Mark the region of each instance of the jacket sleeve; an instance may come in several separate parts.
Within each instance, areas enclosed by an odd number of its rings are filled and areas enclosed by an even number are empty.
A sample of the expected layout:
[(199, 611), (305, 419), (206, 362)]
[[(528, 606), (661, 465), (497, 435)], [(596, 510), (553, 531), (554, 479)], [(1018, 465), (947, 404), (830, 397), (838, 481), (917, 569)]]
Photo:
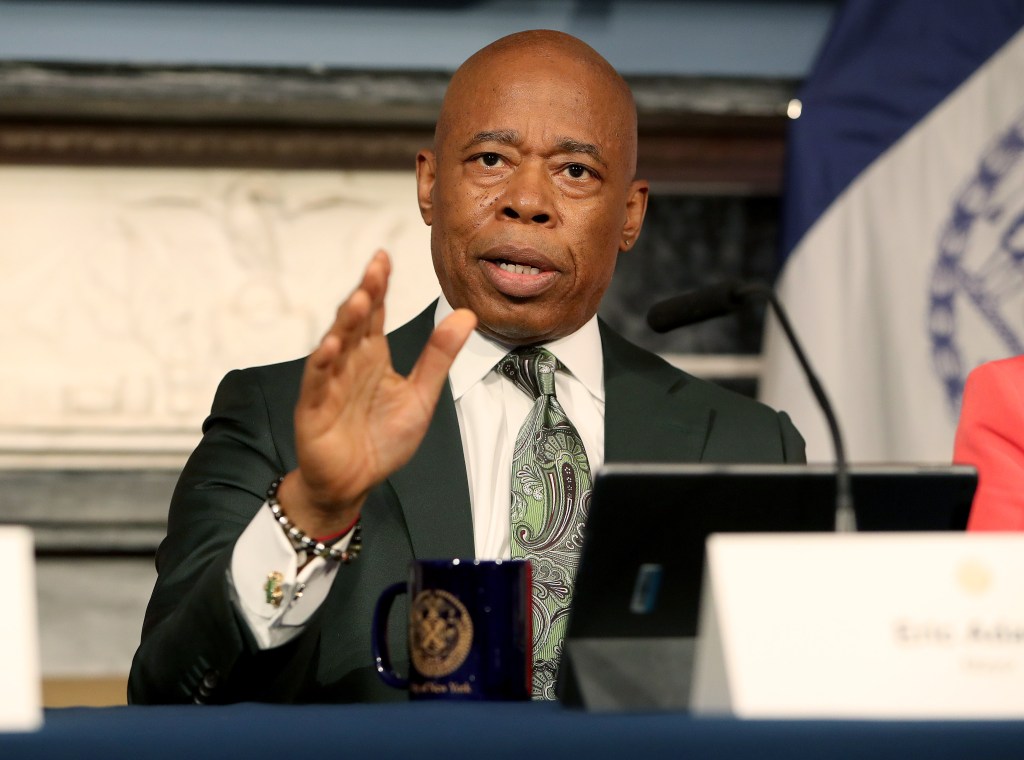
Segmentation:
[(954, 462), (974, 465), (978, 471), (978, 484), (972, 505), (968, 530), (1024, 530), (1024, 359), (1010, 359), (981, 365), (968, 376), (963, 397), (961, 414), (954, 445)]
[(131, 667), (128, 696), (131, 703), (227, 702), (241, 700), (292, 701), (314, 667), (317, 645), (316, 615), (297, 640), (275, 649), (260, 652), (237, 611), (228, 574), (234, 544), (264, 502), (266, 488), (278, 476), (295, 465), (282, 459), (273, 431), (264, 394), (255, 370), (233, 371), (222, 381), (203, 429), (204, 436), (184, 468), (173, 495), (168, 516), (168, 532), (156, 555), (158, 578), (145, 615), (141, 643)]

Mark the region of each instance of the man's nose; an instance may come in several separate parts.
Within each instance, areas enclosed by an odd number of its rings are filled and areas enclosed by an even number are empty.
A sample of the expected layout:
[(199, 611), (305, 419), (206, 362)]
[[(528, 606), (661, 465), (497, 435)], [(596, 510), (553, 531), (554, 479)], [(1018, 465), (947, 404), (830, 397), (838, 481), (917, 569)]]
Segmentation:
[(544, 167), (526, 163), (517, 168), (506, 187), (501, 213), (507, 218), (543, 224), (548, 224), (554, 216), (551, 181)]

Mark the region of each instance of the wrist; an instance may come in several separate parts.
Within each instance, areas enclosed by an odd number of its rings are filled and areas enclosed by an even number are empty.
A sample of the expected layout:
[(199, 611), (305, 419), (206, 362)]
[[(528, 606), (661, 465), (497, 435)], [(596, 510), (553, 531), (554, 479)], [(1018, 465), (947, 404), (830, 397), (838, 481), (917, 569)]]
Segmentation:
[(325, 540), (335, 540), (344, 536), (354, 528), (359, 518), (362, 505), (365, 501), (365, 494), (353, 501), (324, 501), (316, 499), (299, 470), (293, 470), (281, 480), (276, 492), (277, 501), (292, 523), (308, 536), (321, 537)]
[[(284, 511), (278, 499), (278, 491), (286, 478), (282, 477), (275, 480), (267, 490), (267, 503), (275, 520), (279, 525), (297, 552), (305, 557), (304, 564), (314, 557), (333, 560), (346, 564), (357, 558), (362, 548), (361, 527), (358, 516), (350, 526), (336, 535), (319, 538), (309, 535), (294, 523)], [(337, 544), (346, 543), (344, 549)], [(346, 536), (350, 536), (347, 541), (342, 541)]]
[(314, 537), (318, 542), (327, 543), (333, 543), (339, 541), (355, 529), (360, 520), (360, 517), (356, 517), (347, 527), (335, 533), (326, 535), (315, 535)]

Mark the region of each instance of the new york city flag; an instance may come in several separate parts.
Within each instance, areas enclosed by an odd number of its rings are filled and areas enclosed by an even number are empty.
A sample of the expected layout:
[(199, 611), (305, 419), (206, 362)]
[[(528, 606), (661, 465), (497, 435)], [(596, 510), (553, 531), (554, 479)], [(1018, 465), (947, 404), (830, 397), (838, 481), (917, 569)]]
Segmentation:
[[(833, 27), (800, 94), (801, 115), (791, 123), (786, 172), (779, 293), (837, 411), (851, 461), (949, 462), (966, 372), (983, 361), (1024, 352), (1024, 0), (852, 0), (838, 11)], [(765, 335), (761, 399), (790, 413), (807, 440), (809, 460), (826, 461), (833, 457), (826, 427), (778, 326), (770, 320)]]

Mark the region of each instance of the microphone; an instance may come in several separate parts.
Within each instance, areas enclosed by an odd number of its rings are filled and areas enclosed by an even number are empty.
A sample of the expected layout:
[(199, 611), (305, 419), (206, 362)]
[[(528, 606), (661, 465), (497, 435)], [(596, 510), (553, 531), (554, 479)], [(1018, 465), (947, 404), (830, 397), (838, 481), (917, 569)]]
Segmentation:
[(649, 310), (647, 318), (650, 327), (660, 333), (729, 314), (739, 309), (755, 296), (767, 298), (802, 369), (813, 394), (827, 421), (834, 450), (837, 483), (835, 525), (836, 532), (855, 532), (857, 529), (844, 444), (836, 416), (822, 384), (813, 370), (797, 338), (786, 313), (771, 287), (763, 283), (748, 283), (733, 279), (690, 291), (658, 303)]
[(741, 292), (742, 284), (737, 280), (727, 280), (724, 282), (690, 291), (653, 305), (647, 313), (647, 323), (655, 333), (666, 333), (677, 328), (693, 325), (731, 313), (743, 305), (745, 295)]
[(716, 284), (689, 291), (656, 304), (648, 312), (647, 319), (649, 326), (656, 332), (663, 333), (682, 327), (699, 323), (714, 318), (727, 315), (739, 309), (745, 303), (749, 293), (749, 287), (739, 280), (731, 279)]

